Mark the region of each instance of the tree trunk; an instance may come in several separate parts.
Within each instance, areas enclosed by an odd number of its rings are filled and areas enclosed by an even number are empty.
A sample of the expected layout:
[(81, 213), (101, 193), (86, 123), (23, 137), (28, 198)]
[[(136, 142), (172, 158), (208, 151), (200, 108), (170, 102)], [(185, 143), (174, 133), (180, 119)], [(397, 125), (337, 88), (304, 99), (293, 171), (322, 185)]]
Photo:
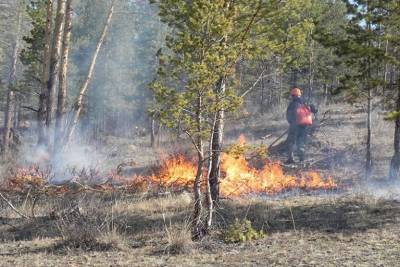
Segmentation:
[[(224, 126), (224, 116), (225, 116), (223, 107), (216, 113), (215, 125), (213, 133), (212, 144), (212, 150), (213, 154), (211, 167), (210, 174), (210, 179), (211, 195), (214, 202), (219, 202), (219, 185), (220, 171), (221, 153), (223, 144)], [(216, 86), (215, 91), (217, 99), (217, 106), (221, 101), (225, 93), (226, 87), (226, 82), (224, 77), (221, 77)]]
[(83, 98), (87, 91), (93, 75), (94, 69), (98, 55), (107, 34), (110, 23), (111, 23), (114, 11), (114, 2), (112, 2), (108, 16), (104, 26), (103, 31), (99, 39), (88, 70), (86, 78), (81, 88), (80, 88), (78, 96), (75, 103), (75, 108), (74, 106), (75, 111), (71, 120), (68, 128), (65, 135), (64, 145), (68, 144), (75, 130), (80, 117), (81, 112), (83, 107)]
[[(212, 225), (213, 215), (214, 204), (214, 200), (212, 194), (212, 189), (210, 179), (211, 181), (211, 176), (213, 163), (213, 159), (215, 155), (215, 151), (213, 150), (214, 138), (218, 136), (214, 135), (216, 127), (217, 121), (218, 113), (216, 113), (213, 120), (213, 125), (211, 129), (209, 144), (209, 150), (208, 169), (206, 179), (206, 198), (207, 214), (206, 229), (207, 233), (210, 229)], [(218, 194), (219, 196), (219, 192), (217, 192)]]
[(17, 28), (14, 46), (12, 58), (12, 63), (10, 72), (9, 76), (7, 97), (7, 101), (4, 121), (3, 144), (2, 156), (5, 158), (9, 156), (10, 149), (11, 131), (13, 124), (13, 117), (15, 109), (15, 91), (14, 93), (16, 82), (16, 73), (18, 60), (19, 48), (19, 36), (21, 28), (22, 18), (22, 11), (17, 11), (18, 13)]
[[(371, 176), (372, 168), (371, 142), (372, 134), (371, 124), (372, 100), (372, 85), (370, 81), (370, 80), (372, 76), (372, 66), (371, 62), (372, 60), (369, 56), (367, 60), (367, 65), (368, 77), (365, 77), (365, 83), (367, 86), (367, 98), (368, 96), (367, 103), (367, 134), (366, 151), (366, 155), (365, 176), (366, 180), (369, 180)], [(368, 22), (367, 25), (368, 30), (371, 30), (372, 27), (370, 22)], [(368, 0), (366, 6), (369, 13), (370, 11), (370, 6)], [(367, 46), (371, 47), (374, 45), (369, 41)]]
[[(260, 86), (261, 92), (260, 106), (260, 110), (261, 114), (264, 114), (265, 112), (265, 82), (264, 75), (262, 75), (261, 80)], [(267, 68), (263, 66), (265, 65), (262, 65), (263, 69), (265, 69)]]
[[(395, 122), (394, 144), (394, 154), (391, 160), (389, 174), (389, 178), (393, 180), (399, 178), (400, 172), (400, 116), (397, 116)], [(399, 76), (397, 87), (397, 96), (396, 111), (399, 112), (400, 110), (400, 78)]]
[[(382, 89), (382, 94), (383, 98), (382, 105), (382, 109), (385, 110), (386, 104), (386, 92), (388, 80), (389, 65), (387, 61), (385, 62), (384, 73), (384, 83)], [(388, 54), (389, 44), (389, 40), (386, 40), (385, 49), (385, 56), (389, 55)]]
[(4, 158), (8, 158), (10, 150), (11, 130), (13, 122), (13, 114), (15, 107), (15, 95), (13, 87), (10, 87), (8, 91), (7, 98), (7, 102), (5, 116), (4, 122), (3, 143), (3, 149), (2, 153)]
[(156, 138), (155, 127), (156, 127), (154, 118), (152, 118), (151, 121), (151, 147), (154, 148), (156, 147)]
[(370, 178), (372, 169), (372, 165), (371, 146), (371, 139), (372, 135), (371, 122), (372, 103), (370, 102), (372, 101), (371, 94), (371, 90), (370, 86), (368, 86), (368, 90), (367, 117), (367, 134), (366, 153), (366, 162), (365, 169), (366, 173), (365, 175), (367, 180)]
[(328, 104), (328, 86), (325, 82), (324, 87), (324, 105), (327, 106)]
[(66, 0), (58, 0), (57, 5), (57, 9), (53, 40), (51, 52), (50, 63), (49, 78), (47, 84), (47, 94), (46, 117), (46, 143), (49, 147), (51, 144), (51, 136), (50, 132), (53, 120), (53, 116), (55, 108), (55, 99), (57, 79), (58, 78), (60, 62), (60, 57), (62, 42), (62, 38), (63, 26), (65, 14), (65, 8)]
[(64, 28), (63, 41), (61, 61), (61, 70), (59, 74), (59, 87), (57, 108), (56, 115), (55, 133), (54, 142), (55, 144), (54, 149), (56, 150), (61, 147), (64, 128), (65, 103), (67, 92), (67, 77), (69, 57), (70, 43), (71, 34), (72, 26), (72, 0), (67, 0), (66, 5), (66, 11)]
[(197, 167), (196, 175), (193, 187), (194, 193), (194, 207), (192, 225), (192, 238), (195, 240), (201, 239), (204, 234), (204, 229), (201, 224), (202, 205), (201, 194), (201, 182), (202, 178), (204, 157), (203, 144), (202, 136), (201, 136), (203, 120), (202, 115), (202, 108), (203, 104), (201, 95), (199, 94), (197, 104), (196, 119), (198, 135), (196, 138), (195, 144), (198, 152)]
[(42, 84), (41, 91), (39, 95), (39, 105), (37, 114), (38, 132), (38, 146), (45, 145), (46, 141), (46, 135), (45, 133), (46, 127), (45, 123), (46, 119), (46, 112), (47, 90), (47, 82), (49, 78), (50, 52), (51, 40), (52, 40), (51, 36), (53, 11), (53, 0), (47, 0), (47, 8), (46, 23), (44, 39), (43, 69), (42, 72)]
[[(311, 101), (313, 94), (314, 76), (314, 38), (313, 40), (312, 38), (310, 47), (309, 64), (309, 84), (308, 99), (308, 103), (311, 103)], [(312, 36), (312, 30), (310, 33), (310, 36)]]

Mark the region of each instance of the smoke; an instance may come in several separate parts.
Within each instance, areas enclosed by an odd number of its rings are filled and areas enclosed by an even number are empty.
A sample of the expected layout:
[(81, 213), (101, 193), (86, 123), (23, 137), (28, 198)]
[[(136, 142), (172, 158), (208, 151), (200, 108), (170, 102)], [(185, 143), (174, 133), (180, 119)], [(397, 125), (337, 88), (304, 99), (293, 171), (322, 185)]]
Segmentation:
[[(152, 81), (157, 69), (157, 60), (155, 56), (156, 52), (163, 45), (165, 28), (159, 20), (156, 8), (147, 1), (131, 0), (115, 1), (115, 13), (108, 33), (96, 63), (94, 74), (85, 99), (85, 113), (82, 119), (82, 124), (86, 131), (82, 134), (91, 135), (93, 139), (103, 134), (125, 137), (133, 137), (135, 127), (148, 127), (147, 108), (151, 96), (147, 86)], [(74, 18), (72, 32), (73, 39), (70, 64), (69, 79), (70, 83), (69, 102), (73, 103), (79, 88), (86, 75), (88, 66), (98, 39), (102, 30), (109, 7), (111, 1), (105, 0), (97, 1), (89, 0), (87, 1), (77, 1), (74, 9), (76, 13)]]
[(26, 165), (34, 165), (39, 167), (43, 171), (48, 170), (51, 174), (51, 182), (56, 183), (62, 183), (71, 180), (74, 176), (74, 172), (80, 172), (84, 171), (88, 172), (93, 171), (103, 174), (105, 174), (109, 171), (104, 164), (107, 159), (106, 155), (97, 150), (92, 146), (81, 143), (72, 143), (64, 150), (58, 153), (53, 156), (44, 146), (39, 146), (32, 148), (23, 150), (19, 164)]
[[(154, 77), (156, 70), (156, 51), (163, 45), (165, 28), (159, 20), (155, 7), (150, 5), (148, 1), (130, 0), (115, 1), (115, 12), (110, 28), (100, 52), (95, 66), (94, 75), (84, 99), (84, 107), (80, 123), (70, 144), (60, 153), (55, 156), (43, 146), (36, 147), (36, 123), (32, 123), (29, 131), (23, 134), (24, 138), (19, 153), (18, 164), (25, 165), (37, 165), (42, 169), (51, 168), (54, 183), (70, 179), (72, 170), (95, 169), (104, 173), (110, 170), (108, 155), (112, 147), (107, 143), (111, 136), (127, 137), (131, 138), (143, 133), (148, 123), (146, 111), (150, 96), (146, 86)], [(67, 107), (68, 113), (71, 111), (81, 85), (86, 78), (88, 67), (93, 55), (98, 39), (103, 28), (110, 5), (110, 0), (88, 0), (86, 1), (74, 1), (74, 8), (71, 47), (68, 74), (68, 84)], [(54, 136), (53, 129), (48, 134)]]

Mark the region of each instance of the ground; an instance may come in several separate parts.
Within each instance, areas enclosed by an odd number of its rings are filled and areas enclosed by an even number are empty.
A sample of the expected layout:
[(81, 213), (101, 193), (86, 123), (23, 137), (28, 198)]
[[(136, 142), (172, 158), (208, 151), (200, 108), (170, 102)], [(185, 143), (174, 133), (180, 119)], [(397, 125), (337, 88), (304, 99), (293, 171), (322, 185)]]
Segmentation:
[[(209, 236), (199, 242), (191, 242), (188, 223), (192, 205), (190, 194), (185, 192), (157, 195), (89, 192), (69, 195), (65, 198), (49, 197), (39, 201), (35, 210), (35, 219), (22, 219), (1, 201), (0, 226), (0, 266), (250, 266), (400, 266), (400, 208), (398, 194), (398, 185), (387, 186), (383, 183), (391, 153), (391, 143), (392, 133), (391, 124), (382, 120), (380, 113), (374, 114), (374, 151), (375, 167), (373, 175), (376, 182), (363, 183), (363, 166), (365, 126), (365, 115), (360, 108), (343, 105), (331, 105), (322, 109), (321, 114), (328, 110), (327, 118), (315, 134), (310, 145), (309, 157), (323, 160), (314, 167), (319, 171), (333, 176), (342, 188), (334, 192), (316, 192), (312, 193), (296, 192), (275, 197), (257, 196), (235, 199), (224, 199), (217, 211), (215, 228)], [(237, 119), (235, 125), (228, 128), (228, 137), (234, 141), (242, 132), (252, 144), (269, 144), (285, 130), (286, 125), (280, 113), (273, 116), (263, 116), (250, 120), (245, 118)], [(246, 242), (229, 244), (224, 242), (222, 236), (235, 218), (248, 218), (256, 230), (263, 230), (266, 234), (264, 238)], [(137, 163), (137, 170), (143, 170), (151, 162), (156, 161), (157, 151), (153, 151), (144, 144), (118, 140), (107, 140), (113, 143), (114, 149)], [(23, 196), (9, 196), (18, 209), (29, 215), (30, 207)], [(111, 151), (110, 161), (117, 163), (119, 155)]]

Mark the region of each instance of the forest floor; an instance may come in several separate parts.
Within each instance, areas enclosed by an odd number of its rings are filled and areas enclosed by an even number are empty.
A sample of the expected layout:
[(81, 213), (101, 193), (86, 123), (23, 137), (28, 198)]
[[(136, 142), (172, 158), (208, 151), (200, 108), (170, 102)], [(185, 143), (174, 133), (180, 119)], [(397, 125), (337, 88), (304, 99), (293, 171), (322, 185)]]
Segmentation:
[[(22, 219), (1, 201), (0, 218), (0, 266), (312, 266), (400, 266), (400, 210), (399, 185), (386, 185), (384, 180), (390, 158), (392, 138), (391, 124), (383, 121), (379, 113), (374, 114), (374, 182), (363, 183), (363, 167), (365, 127), (365, 115), (361, 109), (343, 105), (328, 106), (327, 118), (311, 139), (308, 157), (321, 160), (312, 168), (332, 176), (342, 189), (331, 193), (302, 194), (296, 193), (270, 197), (252, 197), (236, 199), (224, 199), (216, 213), (216, 227), (208, 237), (199, 242), (191, 242), (188, 221), (191, 211), (191, 196), (187, 192), (154, 196), (87, 192), (71, 195), (66, 198), (53, 197), (39, 200), (34, 219)], [(284, 131), (287, 126), (281, 113), (274, 116), (260, 116), (251, 120), (247, 118), (235, 119), (235, 125), (229, 127), (227, 135), (232, 143), (242, 133), (251, 144), (269, 144)], [(256, 230), (262, 229), (266, 234), (264, 238), (252, 241), (232, 244), (224, 243), (222, 235), (235, 218), (248, 218)], [(128, 144), (118, 140), (113, 142), (113, 150), (136, 162), (138, 170), (145, 169), (149, 162), (155, 162), (157, 153), (139, 142)], [(18, 209), (28, 214), (30, 210), (23, 197), (9, 196)], [(110, 151), (116, 164), (119, 156)], [(273, 157), (284, 158), (275, 153)], [(69, 211), (63, 215), (58, 213), (62, 211)]]

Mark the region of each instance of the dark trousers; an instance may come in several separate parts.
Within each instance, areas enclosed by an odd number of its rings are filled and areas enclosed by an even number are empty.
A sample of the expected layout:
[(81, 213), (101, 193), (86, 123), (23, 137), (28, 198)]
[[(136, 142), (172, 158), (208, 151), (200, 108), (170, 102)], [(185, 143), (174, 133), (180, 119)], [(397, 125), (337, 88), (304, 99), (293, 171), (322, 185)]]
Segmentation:
[(288, 156), (289, 160), (293, 160), (295, 152), (296, 154), (296, 151), (301, 161), (303, 161), (305, 157), (305, 146), (307, 134), (307, 126), (291, 125), (290, 124), (287, 141), (288, 143)]

